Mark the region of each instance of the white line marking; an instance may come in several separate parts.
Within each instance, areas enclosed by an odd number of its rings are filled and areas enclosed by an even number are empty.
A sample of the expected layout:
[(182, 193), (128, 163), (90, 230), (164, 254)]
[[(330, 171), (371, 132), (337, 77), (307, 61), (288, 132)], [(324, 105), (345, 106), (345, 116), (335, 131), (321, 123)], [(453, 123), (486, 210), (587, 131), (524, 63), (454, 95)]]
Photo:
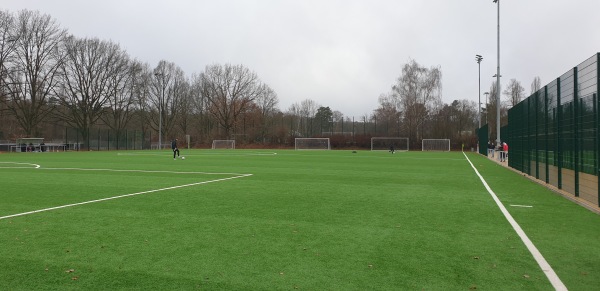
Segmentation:
[(224, 173), (202, 172), (182, 172), (174, 171), (142, 170), (138, 170), (116, 169), (103, 169), (81, 168), (40, 168), (38, 169), (45, 170), (65, 170), (88, 171), (98, 171), (121, 172), (128, 172), (151, 173), (161, 173), (184, 174), (192, 174), (215, 175), (246, 175), (248, 174), (234, 173)]
[[(242, 152), (244, 151), (236, 152), (231, 151), (226, 153), (224, 152), (195, 152), (192, 154), (186, 154), (186, 158), (191, 156), (193, 157), (212, 156), (273, 156), (279, 154), (275, 152)], [(155, 153), (157, 154), (147, 153), (117, 153), (118, 156), (168, 156), (172, 154), (168, 152), (164, 154)]]
[[(74, 170), (97, 171), (133, 172), (152, 173), (162, 173), (195, 174), (225, 174), (234, 175), (236, 176), (224, 178), (194, 183), (175, 186), (151, 190), (127, 194), (93, 200), (70, 204), (52, 207), (21, 213), (4, 216), (0, 216), (0, 220), (48, 211), (60, 209), (94, 203), (117, 199), (127, 197), (151, 193), (187, 187), (223, 181), (252, 176), (252, 174), (219, 173), (188, 172), (158, 171), (130, 170), (97, 169), (62, 168), (41, 168), (47, 170)], [(40, 169), (39, 165), (37, 165), (36, 169)], [(27, 164), (31, 166), (35, 164)]]
[(483, 184), (498, 206), (505, 217), (519, 236), (530, 252), (552, 285), (556, 290), (568, 290), (552, 268), (525, 233), (520, 226), (514, 219), (490, 187), (464, 152), (463, 154)]
[(0, 166), (0, 169), (11, 169), (26, 168), (30, 169), (32, 168), (36, 168), (36, 169), (41, 167), (40, 165), (31, 163), (27, 163), (11, 162), (0, 162), (0, 164), (22, 165), (27, 165), (25, 166), (12, 166), (10, 167)]
[(526, 205), (514, 205), (512, 204), (509, 206), (514, 207), (520, 207), (527, 208), (531, 208), (534, 206)]

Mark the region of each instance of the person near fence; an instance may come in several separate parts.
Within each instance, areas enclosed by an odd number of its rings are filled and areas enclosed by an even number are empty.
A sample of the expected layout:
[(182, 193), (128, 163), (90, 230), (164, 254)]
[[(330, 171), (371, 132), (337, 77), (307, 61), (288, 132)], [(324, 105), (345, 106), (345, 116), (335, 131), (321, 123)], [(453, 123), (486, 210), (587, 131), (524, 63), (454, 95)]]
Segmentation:
[(178, 158), (179, 156), (179, 150), (177, 144), (178, 139), (176, 138), (171, 142), (171, 146), (173, 151), (173, 157), (175, 161), (177, 155)]
[(491, 155), (492, 158), (494, 158), (494, 149), (495, 149), (494, 145), (492, 141), (489, 141), (488, 146), (488, 155)]
[(508, 151), (508, 144), (505, 142), (503, 142), (502, 145), (502, 153), (501, 160), (502, 162), (506, 162), (507, 161)]

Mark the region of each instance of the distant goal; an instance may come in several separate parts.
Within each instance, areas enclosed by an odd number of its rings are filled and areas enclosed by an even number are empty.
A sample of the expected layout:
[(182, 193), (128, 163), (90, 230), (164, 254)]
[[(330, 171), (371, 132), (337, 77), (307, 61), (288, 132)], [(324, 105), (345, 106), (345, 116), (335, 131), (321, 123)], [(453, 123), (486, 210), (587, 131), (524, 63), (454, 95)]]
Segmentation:
[(330, 150), (330, 139), (328, 138), (295, 138), (295, 150)]
[(409, 151), (409, 138), (403, 137), (371, 137), (371, 151), (382, 151), (384, 150), (389, 151), (392, 145), (395, 151)]
[(423, 139), (422, 142), (422, 151), (442, 151), (449, 152), (450, 150), (450, 139)]
[(212, 149), (235, 149), (235, 140), (213, 140), (212, 147)]

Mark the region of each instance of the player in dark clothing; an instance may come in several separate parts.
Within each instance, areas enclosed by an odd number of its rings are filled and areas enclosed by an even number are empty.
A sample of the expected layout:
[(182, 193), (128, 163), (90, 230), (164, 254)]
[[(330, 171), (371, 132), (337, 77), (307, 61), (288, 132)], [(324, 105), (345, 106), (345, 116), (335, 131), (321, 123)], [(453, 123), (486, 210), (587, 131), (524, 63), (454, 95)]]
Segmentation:
[(389, 153), (390, 151), (393, 155), (395, 153), (395, 149), (393, 144), (391, 144), (390, 146)]
[(174, 139), (171, 144), (171, 145), (173, 152), (173, 157), (175, 161), (176, 158), (176, 154), (177, 156), (178, 157), (180, 153), (177, 145), (177, 139)]

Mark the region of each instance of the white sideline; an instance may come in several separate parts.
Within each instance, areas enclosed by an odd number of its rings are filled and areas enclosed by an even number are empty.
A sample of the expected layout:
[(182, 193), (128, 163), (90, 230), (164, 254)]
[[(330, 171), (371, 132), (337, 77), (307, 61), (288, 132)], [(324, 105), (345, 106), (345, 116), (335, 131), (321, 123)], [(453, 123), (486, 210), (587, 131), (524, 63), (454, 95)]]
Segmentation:
[(463, 154), (483, 184), (498, 206), (505, 217), (519, 236), (538, 264), (556, 291), (557, 290), (568, 290), (555, 272), (539, 251), (525, 233), (520, 226), (514, 219), (490, 187), (464, 152)]
[[(163, 188), (139, 192), (121, 195), (99, 199), (64, 205), (20, 213), (4, 216), (0, 216), (0, 220), (32, 214), (71, 207), (100, 202), (133, 196), (169, 190), (204, 184), (229, 180), (245, 177), (252, 176), (252, 174), (250, 174), (218, 173), (221, 174), (232, 174), (237, 176), (206, 181)], [(218, 174), (216, 173), (188, 172), (155, 171), (131, 170), (96, 169), (63, 168), (42, 168), (40, 169), (53, 170), (73, 170), (106, 171), (129, 172), (135, 172), (156, 173), (160, 172), (165, 173), (207, 174)], [(34, 169), (39, 169), (39, 166)]]

